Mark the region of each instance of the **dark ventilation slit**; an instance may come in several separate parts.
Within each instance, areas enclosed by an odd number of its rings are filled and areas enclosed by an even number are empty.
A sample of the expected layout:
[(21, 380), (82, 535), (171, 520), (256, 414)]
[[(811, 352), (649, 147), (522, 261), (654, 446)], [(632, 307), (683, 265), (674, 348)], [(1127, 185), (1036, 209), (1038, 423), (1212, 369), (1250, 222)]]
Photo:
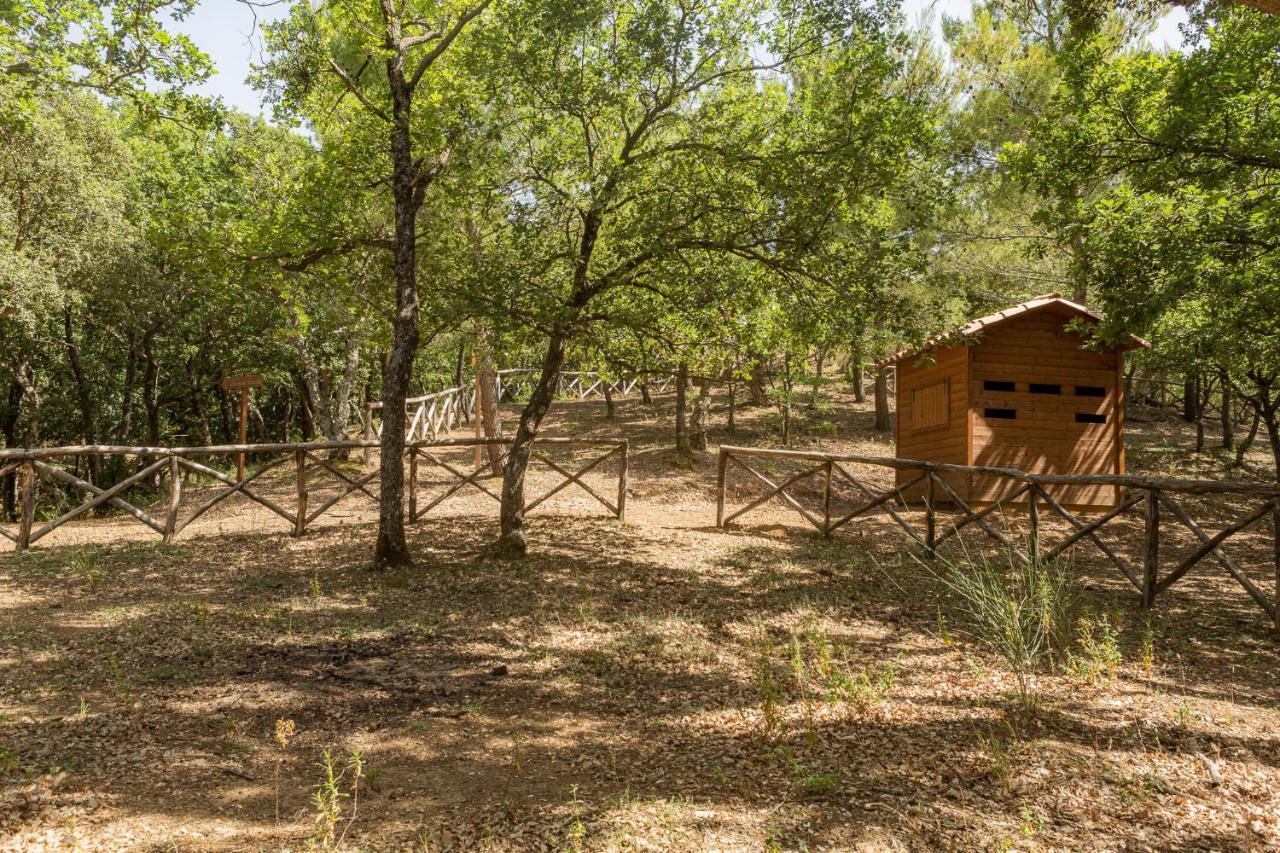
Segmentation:
[(1005, 408), (984, 408), (984, 417), (991, 419), (1016, 419), (1016, 410)]
[(1105, 424), (1107, 421), (1107, 417), (1105, 414), (1085, 413), (1075, 413), (1075, 420), (1077, 423), (1098, 424)]
[(984, 380), (983, 386), (985, 391), (1008, 392), (1015, 392), (1015, 383), (1011, 381), (1006, 381)]
[(1029, 387), (1030, 393), (1037, 394), (1050, 394), (1057, 395), (1061, 394), (1061, 385), (1057, 384), (1053, 384), (1031, 383)]
[(1075, 395), (1083, 397), (1106, 397), (1106, 388), (1099, 386), (1075, 386)]

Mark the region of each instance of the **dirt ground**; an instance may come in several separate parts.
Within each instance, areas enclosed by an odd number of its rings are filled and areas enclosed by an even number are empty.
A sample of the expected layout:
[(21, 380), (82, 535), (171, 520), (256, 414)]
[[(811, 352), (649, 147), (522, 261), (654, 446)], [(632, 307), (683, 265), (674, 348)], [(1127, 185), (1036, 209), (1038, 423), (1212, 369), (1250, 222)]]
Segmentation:
[[(671, 398), (647, 406), (628, 398), (610, 421), (599, 402), (557, 403), (545, 434), (629, 438), (632, 464), (625, 524), (581, 490), (566, 489), (530, 517), (531, 556), (516, 563), (489, 558), (497, 503), (470, 487), (409, 528), (417, 566), (387, 573), (369, 571), (375, 505), (352, 495), (296, 540), (283, 519), (239, 497), (218, 506), (169, 546), (129, 518), (111, 517), (61, 528), (24, 555), (0, 554), (0, 849), (280, 850), (325, 845), (367, 850), (1266, 849), (1280, 845), (1280, 646), (1261, 611), (1216, 564), (1203, 563), (1145, 614), (1132, 587), (1099, 554), (1082, 549), (1069, 562), (1099, 632), (1069, 668), (1036, 678), (1033, 713), (1015, 704), (1013, 676), (948, 624), (934, 578), (884, 514), (849, 525), (828, 542), (776, 500), (727, 530), (715, 528), (715, 442), (776, 445), (776, 412), (740, 411), (736, 436), (726, 436), (722, 398), (711, 415), (713, 450), (687, 461), (670, 450)], [(1189, 455), (1186, 425), (1150, 415), (1130, 420), (1130, 470), (1224, 477), (1221, 457)], [(873, 436), (869, 408), (833, 391), (816, 411), (801, 413), (799, 446), (891, 455), (891, 441)], [(1263, 589), (1274, 589), (1266, 524), (1229, 545)], [(1246, 506), (1189, 499), (1187, 508), (1208, 527), (1239, 515)], [(285, 469), (264, 477), (262, 492), (290, 506), (293, 473)], [(1136, 561), (1135, 517), (1109, 535), (1117, 550)], [(607, 499), (617, 489), (612, 460), (585, 479)], [(735, 476), (728, 503), (740, 507), (760, 491)], [(431, 468), (421, 507), (451, 479)], [(950, 552), (953, 559), (988, 547), (969, 534)], [(1193, 540), (1173, 538), (1165, 559), (1173, 566)], [(538, 495), (557, 480), (544, 466), (531, 482)], [(576, 469), (600, 451), (558, 454)], [(326, 786), (324, 754), (346, 775)], [(316, 478), (311, 505), (333, 491)], [(192, 485), (183, 505), (196, 506), (205, 492)]]

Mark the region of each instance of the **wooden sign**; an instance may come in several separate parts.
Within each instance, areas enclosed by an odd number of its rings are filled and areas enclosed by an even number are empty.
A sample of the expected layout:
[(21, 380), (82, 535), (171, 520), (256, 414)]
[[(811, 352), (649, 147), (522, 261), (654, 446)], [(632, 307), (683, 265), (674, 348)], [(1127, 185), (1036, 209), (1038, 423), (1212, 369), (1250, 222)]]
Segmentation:
[(263, 379), (260, 375), (252, 374), (246, 374), (228, 377), (225, 377), (222, 381), (222, 389), (229, 391), (244, 391), (248, 389), (261, 387), (264, 383)]
[[(261, 376), (254, 374), (246, 374), (237, 376), (225, 377), (222, 381), (222, 388), (227, 391), (239, 391), (240, 397), (239, 435), (241, 445), (247, 444), (247, 426), (249, 410), (249, 391), (254, 388), (260, 387), (264, 384)], [(238, 456), (238, 480), (243, 482), (245, 471), (245, 455), (242, 451)]]

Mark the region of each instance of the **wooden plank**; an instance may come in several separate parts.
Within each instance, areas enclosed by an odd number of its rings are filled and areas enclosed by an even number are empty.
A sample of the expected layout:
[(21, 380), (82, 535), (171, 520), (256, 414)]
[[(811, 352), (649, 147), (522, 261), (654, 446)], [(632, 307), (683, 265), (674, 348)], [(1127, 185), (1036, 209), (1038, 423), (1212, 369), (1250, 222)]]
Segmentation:
[(935, 481), (965, 515), (960, 521), (952, 524), (951, 529), (939, 536), (935, 543), (935, 547), (952, 536), (958, 535), (959, 531), (970, 523), (977, 523), (982, 530), (1013, 553), (1020, 553), (1005, 536), (997, 531), (985, 520), (986, 516), (1002, 508), (1005, 504), (1018, 498), (1032, 486), (1032, 484), (1022, 484), (1006, 498), (980, 510), (975, 511), (972, 506), (957, 494), (941, 477)]
[(307, 459), (308, 455), (305, 450), (296, 450), (295, 456), (296, 514), (294, 532), (294, 537), (301, 537), (304, 533), (307, 521), (308, 490), (307, 485)]
[[(892, 499), (901, 495), (903, 488), (894, 488), (886, 500), (876, 502), (876, 507), (882, 509), (906, 532), (921, 546), (926, 546), (925, 540), (891, 505)], [(838, 465), (834, 466), (842, 474), (869, 499), (873, 500), (879, 497), (863, 484), (859, 479), (854, 477), (847, 471)]]
[(122, 493), (142, 479), (168, 464), (166, 459), (162, 458), (106, 490), (38, 460), (33, 463), (38, 471), (48, 477), (74, 486), (94, 496), (89, 500), (29, 533), (28, 544), (33, 543), (68, 521), (103, 503), (108, 503), (124, 511), (164, 537), (165, 527), (147, 513), (118, 497)]
[(527, 513), (562, 490), (574, 484), (585, 491), (616, 515), (618, 511), (617, 506), (602, 497), (580, 478), (617, 453), (622, 448), (618, 447), (591, 462), (575, 474), (559, 465), (544, 454), (539, 452), (534, 452), (532, 456), (567, 478), (541, 497), (526, 505), (523, 510)]
[(253, 481), (286, 461), (286, 457), (282, 456), (269, 462), (244, 479), (238, 481), (214, 469), (184, 457), (180, 457), (183, 465), (192, 470), (224, 483), (228, 488), (214, 496), (198, 507), (184, 520), (180, 522), (175, 532), (179, 532), (214, 506), (237, 493), (241, 493), (246, 497), (270, 509), (290, 523), (291, 527), (296, 523), (296, 516), (281, 507), (273, 501), (250, 490), (247, 486)]
[(1041, 491), (1041, 495), (1047, 504), (1074, 527), (1076, 531), (1045, 553), (1044, 560), (1051, 560), (1082, 538), (1087, 538), (1118, 566), (1127, 579), (1141, 592), (1141, 584), (1136, 575), (1128, 565), (1096, 534), (1097, 530), (1142, 500), (1141, 496), (1134, 496), (1101, 519), (1087, 525), (1066, 509), (1050, 493)]
[(358, 481), (352, 481), (352, 485), (337, 495), (333, 496), (306, 517), (305, 523), (310, 524), (339, 502), (357, 491), (364, 491), (364, 486), (380, 475), (380, 471), (375, 470), (370, 472)]
[(776, 495), (797, 511), (817, 529), (822, 530), (822, 526), (817, 519), (785, 490), (796, 483), (813, 475), (822, 470), (822, 465), (806, 469), (800, 473), (789, 478), (780, 485), (731, 455), (729, 460), (770, 488), (769, 492), (728, 516), (724, 521), (726, 525), (736, 518), (761, 505)]
[(1226, 539), (1258, 521), (1280, 505), (1280, 498), (1274, 498), (1220, 531), (1211, 538), (1172, 499), (1162, 496), (1164, 502), (1181, 522), (1190, 529), (1203, 544), (1190, 555), (1167, 577), (1157, 586), (1160, 591), (1167, 588), (1211, 552), (1269, 616), (1275, 617), (1275, 606), (1248, 578), (1243, 572), (1219, 547)]
[[(489, 470), (490, 464), (479, 465), (469, 476), (430, 453), (422, 452), (422, 457), (451, 473), (461, 481), (454, 484), (441, 495), (432, 500), (420, 513), (418, 517), (422, 517), (435, 507), (464, 487), (470, 485), (497, 501), (501, 504), (501, 498), (485, 486), (476, 480), (479, 476)], [(503, 462), (509, 454), (509, 450), (499, 457), (499, 465)]]

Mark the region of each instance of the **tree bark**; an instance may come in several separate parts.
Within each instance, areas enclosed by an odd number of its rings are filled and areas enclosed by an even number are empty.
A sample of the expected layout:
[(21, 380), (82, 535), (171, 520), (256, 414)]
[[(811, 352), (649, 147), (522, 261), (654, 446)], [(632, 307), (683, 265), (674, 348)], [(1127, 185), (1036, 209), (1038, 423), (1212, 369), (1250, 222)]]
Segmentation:
[[(0, 429), (3, 433), (6, 447), (18, 447), (18, 425), (24, 391), (23, 385), (17, 378), (17, 373), (25, 370), (27, 361), (24, 357), (14, 378), (11, 382), (8, 391), (4, 419), (0, 423)], [(4, 519), (10, 521), (16, 520), (17, 491), (16, 493), (17, 473), (0, 478), (0, 508), (2, 508)]]
[(808, 409), (816, 409), (819, 399), (823, 378), (825, 361), (828, 353), (828, 348), (825, 346), (817, 348), (815, 355), (815, 375), (810, 397), (808, 404)]
[(736, 391), (737, 383), (731, 380), (728, 382), (728, 401), (727, 424), (727, 433), (732, 436), (736, 434)]
[(302, 371), (294, 371), (295, 384), (297, 388), (299, 401), (298, 415), (300, 429), (303, 441), (311, 441), (315, 435), (315, 425), (310, 390), (306, 379)]
[(652, 405), (652, 399), (647, 382), (641, 381), (640, 387), (643, 405)]
[[(484, 438), (493, 439), (501, 438), (500, 406), (497, 398), (496, 373), (486, 328), (478, 328), (476, 332), (476, 371), (475, 384), (478, 408), (478, 422)], [(487, 445), (487, 452), (493, 477), (503, 477), (502, 447), (496, 445)]]
[(1198, 378), (1199, 374), (1197, 370), (1191, 370), (1184, 376), (1183, 391), (1183, 420), (1188, 423), (1196, 422), (1197, 417), (1196, 413), (1198, 396)]
[(609, 383), (609, 379), (601, 379), (600, 386), (604, 392), (604, 417), (611, 421), (617, 413), (613, 406), (613, 390)]
[(203, 443), (207, 446), (213, 443), (211, 428), (205, 407), (202, 399), (199, 378), (192, 359), (188, 357), (185, 361), (185, 370), (188, 381), (189, 396), (196, 421)]
[(748, 385), (750, 403), (753, 407), (767, 405), (768, 401), (767, 387), (768, 383), (768, 366), (766, 360), (762, 358), (757, 360), (752, 365)]
[(138, 351), (136, 335), (132, 330), (129, 335), (128, 344), (129, 349), (127, 354), (121, 401), (121, 415), (118, 433), (118, 440), (123, 444), (128, 444), (132, 431), (132, 405), (137, 376)]
[[(423, 200), (425, 188), (413, 157), (411, 130), (412, 85), (406, 77), (403, 52), (397, 48), (386, 60), (386, 72), (392, 95), (392, 121), (390, 147), (393, 170), (394, 222), (394, 275), (396, 298), (391, 352), (383, 379), (380, 471), (379, 524), (374, 556), (374, 567), (407, 566), (413, 562), (405, 534), (404, 503), (404, 449), (407, 423), (405, 405), (419, 339), (416, 269), (416, 217)], [(400, 45), (400, 22), (395, 14), (388, 14), (386, 22), (390, 43)]]
[(791, 359), (791, 355), (789, 351), (784, 353), (783, 382), (783, 392), (780, 405), (782, 420), (782, 442), (785, 448), (791, 445), (792, 420), (792, 397), (793, 383)]
[(874, 394), (875, 416), (874, 427), (875, 431), (884, 433), (890, 431), (891, 426), (890, 421), (888, 385), (887, 380), (889, 367), (885, 366), (879, 369), (876, 373), (874, 387)]
[(852, 348), (851, 365), (851, 382), (853, 387), (855, 403), (865, 403), (866, 399), (865, 387), (866, 381), (864, 359), (861, 346), (856, 340)]
[[(335, 414), (335, 431), (339, 438), (345, 438), (348, 434), (352, 410), (352, 393), (359, 367), (360, 343), (356, 334), (353, 330), (348, 336), (346, 357), (342, 375), (334, 396)], [(331, 454), (331, 458), (346, 460), (350, 450), (338, 449)]]
[(532, 441), (536, 439), (539, 427), (554, 398), (565, 357), (565, 347), (568, 336), (563, 328), (558, 325), (553, 328), (538, 379), (524, 408), (509, 452), (503, 476), (500, 517), (500, 534), (496, 547), (496, 555), (504, 557), (523, 557), (527, 551), (527, 539), (524, 532), (524, 488)]
[[(81, 431), (85, 444), (97, 444), (96, 417), (92, 390), (82, 362), (80, 351), (74, 335), (72, 312), (70, 304), (64, 304), (63, 319), (64, 343), (69, 363), (75, 382), (81, 417)], [(87, 461), (89, 482), (96, 484), (99, 482), (99, 456), (90, 456)]]
[(708, 445), (706, 427), (706, 418), (710, 381), (704, 377), (698, 380), (698, 393), (694, 401), (690, 421), (690, 446), (697, 451), (705, 451)]
[(1221, 448), (1230, 451), (1234, 449), (1235, 442), (1233, 408), (1233, 401), (1231, 393), (1230, 380), (1228, 373), (1224, 368), (1219, 368), (1219, 383), (1221, 391), (1221, 411), (1220, 415), (1221, 437)]
[(677, 452), (683, 455), (691, 454), (691, 448), (688, 435), (687, 416), (688, 364), (682, 361), (678, 366), (676, 378), (675, 421), (675, 444)]
[(143, 401), (147, 416), (147, 443), (152, 446), (160, 446), (160, 403), (158, 397), (158, 366), (154, 353), (154, 342), (155, 328), (149, 328), (144, 334), (142, 344), (144, 363), (143, 390)]

